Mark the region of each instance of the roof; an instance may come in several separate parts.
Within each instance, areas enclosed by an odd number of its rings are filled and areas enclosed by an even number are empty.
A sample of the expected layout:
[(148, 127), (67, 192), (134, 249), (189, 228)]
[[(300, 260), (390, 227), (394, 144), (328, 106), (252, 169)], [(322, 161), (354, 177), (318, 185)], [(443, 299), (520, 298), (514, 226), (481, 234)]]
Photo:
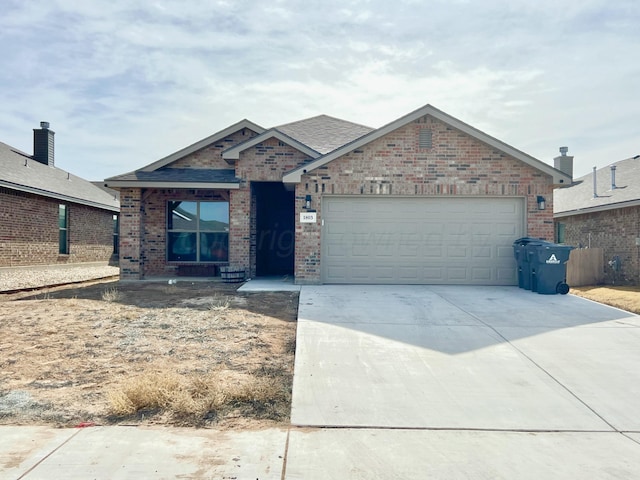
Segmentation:
[(218, 132), (172, 154), (146, 166), (140, 170), (148, 171), (153, 171), (168, 165), (173, 162), (199, 150), (217, 142), (242, 129), (247, 128), (259, 134), (263, 133), (266, 129), (246, 119), (245, 119)]
[(214, 188), (235, 189), (239, 188), (241, 180), (235, 177), (235, 173), (234, 169), (218, 169), (214, 170), (208, 169), (163, 168), (158, 170), (148, 172), (143, 170), (139, 170), (105, 180), (109, 186), (120, 188), (132, 187), (143, 188), (166, 187), (168, 183), (175, 185), (181, 188)]
[(69, 202), (81, 204), (116, 212), (119, 211), (119, 201), (117, 197), (94, 185), (90, 182), (57, 167), (41, 164), (30, 155), (4, 143), (0, 142), (0, 186), (11, 189), (30, 193)]
[[(613, 163), (596, 171), (596, 188), (597, 196), (594, 198), (594, 191), (593, 172), (575, 180), (570, 187), (554, 190), (554, 217), (561, 217), (640, 205), (640, 154), (630, 158)], [(615, 166), (615, 183), (617, 188), (612, 189), (611, 166)]]
[(325, 115), (320, 115), (313, 117), (282, 125), (268, 130), (259, 135), (240, 144), (230, 148), (223, 153), (223, 157), (228, 160), (238, 160), (241, 152), (271, 138), (276, 138), (315, 159), (374, 130), (365, 126)]
[(334, 160), (377, 139), (382, 137), (424, 116), (429, 115), (458, 130), (543, 172), (551, 176), (555, 184), (568, 184), (572, 181), (570, 176), (535, 158), (441, 111), (428, 104), (423, 107), (412, 112), (384, 126), (356, 139), (305, 165), (291, 171), (282, 178), (284, 183), (299, 183), (303, 174), (314, 169), (321, 167)]
[(228, 149), (223, 152), (223, 158), (229, 162), (227, 163), (233, 163), (234, 160), (238, 160), (241, 152), (263, 142), (268, 139), (275, 138), (313, 158), (317, 158), (322, 155), (317, 151), (279, 131), (275, 129), (270, 129), (257, 136)]
[(319, 115), (314, 117), (274, 127), (275, 129), (322, 154), (326, 154), (375, 130), (369, 127), (325, 115)]

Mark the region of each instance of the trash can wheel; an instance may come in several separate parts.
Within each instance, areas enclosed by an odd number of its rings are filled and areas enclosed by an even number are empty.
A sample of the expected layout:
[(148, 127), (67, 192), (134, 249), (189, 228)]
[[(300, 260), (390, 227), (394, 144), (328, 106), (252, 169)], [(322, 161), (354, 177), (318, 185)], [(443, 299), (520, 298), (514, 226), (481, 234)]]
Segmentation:
[(569, 292), (570, 288), (569, 285), (563, 282), (560, 282), (556, 287), (556, 292), (560, 294), (565, 295)]

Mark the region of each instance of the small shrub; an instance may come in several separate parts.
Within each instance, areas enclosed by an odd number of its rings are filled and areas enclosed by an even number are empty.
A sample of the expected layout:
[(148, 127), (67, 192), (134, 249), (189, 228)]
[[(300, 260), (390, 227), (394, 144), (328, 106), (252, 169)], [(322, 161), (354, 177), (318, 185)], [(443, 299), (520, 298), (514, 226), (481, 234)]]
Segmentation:
[(112, 287), (102, 292), (102, 300), (106, 302), (114, 302), (120, 299), (121, 295), (121, 294), (117, 288), (118, 287)]
[(214, 311), (224, 311), (228, 309), (230, 305), (230, 301), (229, 298), (223, 295), (215, 295), (209, 305), (209, 310)]

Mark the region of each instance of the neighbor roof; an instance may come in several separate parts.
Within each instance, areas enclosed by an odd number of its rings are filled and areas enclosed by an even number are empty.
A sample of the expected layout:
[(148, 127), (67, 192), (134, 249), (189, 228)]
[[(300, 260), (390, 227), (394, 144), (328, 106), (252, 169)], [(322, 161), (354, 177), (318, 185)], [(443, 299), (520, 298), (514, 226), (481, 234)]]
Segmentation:
[(336, 149), (325, 155), (291, 171), (282, 178), (284, 183), (299, 183), (304, 173), (323, 166), (335, 159), (388, 134), (424, 116), (429, 115), (458, 130), (539, 170), (551, 176), (555, 184), (570, 184), (571, 180), (570, 176), (531, 156), (443, 112), (428, 104), (427, 105), (367, 134), (356, 139)]
[(0, 141), (0, 186), (14, 190), (26, 192), (60, 200), (76, 203), (117, 212), (119, 208), (119, 201), (117, 197), (85, 180), (59, 168), (43, 164), (33, 159), (31, 155), (14, 148)]
[[(594, 193), (593, 172), (575, 180), (571, 186), (554, 190), (554, 217), (561, 217), (640, 205), (640, 154), (630, 158), (613, 163), (596, 171), (596, 197)], [(615, 166), (615, 183), (617, 188), (612, 189), (611, 166)]]

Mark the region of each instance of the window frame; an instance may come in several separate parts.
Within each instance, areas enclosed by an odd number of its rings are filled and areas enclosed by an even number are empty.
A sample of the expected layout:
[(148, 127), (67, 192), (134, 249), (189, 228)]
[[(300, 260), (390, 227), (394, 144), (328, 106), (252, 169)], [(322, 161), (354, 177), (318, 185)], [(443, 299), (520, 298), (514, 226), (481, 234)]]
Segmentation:
[[(226, 200), (171, 200), (167, 201), (165, 231), (166, 235), (165, 239), (166, 243), (166, 260), (168, 263), (209, 264), (215, 264), (228, 263), (229, 255), (228, 249), (230, 225), (230, 202)], [(207, 221), (202, 219), (202, 204), (215, 204), (226, 204), (226, 224), (214, 218), (214, 220), (225, 225), (222, 229), (217, 229), (207, 228), (202, 224)], [(195, 204), (196, 208), (194, 217), (190, 221), (194, 221), (195, 228), (175, 228), (173, 225), (173, 217), (175, 208), (183, 203)], [(193, 235), (195, 238), (195, 259), (191, 258), (176, 258), (172, 248), (173, 243), (177, 241), (177, 237), (171, 238), (176, 234), (186, 234), (187, 238)], [(207, 236), (224, 238), (222, 242), (216, 242), (214, 239), (213, 245), (217, 247), (214, 251), (212, 247), (211, 252), (215, 251), (221, 257), (213, 259), (203, 259), (203, 243)], [(191, 256), (194, 254), (189, 254), (185, 253), (185, 256)]]
[[(69, 247), (69, 209), (68, 205), (64, 204), (59, 204), (58, 207), (58, 254), (63, 255), (68, 255), (70, 250)], [(64, 217), (62, 212), (64, 211)]]

